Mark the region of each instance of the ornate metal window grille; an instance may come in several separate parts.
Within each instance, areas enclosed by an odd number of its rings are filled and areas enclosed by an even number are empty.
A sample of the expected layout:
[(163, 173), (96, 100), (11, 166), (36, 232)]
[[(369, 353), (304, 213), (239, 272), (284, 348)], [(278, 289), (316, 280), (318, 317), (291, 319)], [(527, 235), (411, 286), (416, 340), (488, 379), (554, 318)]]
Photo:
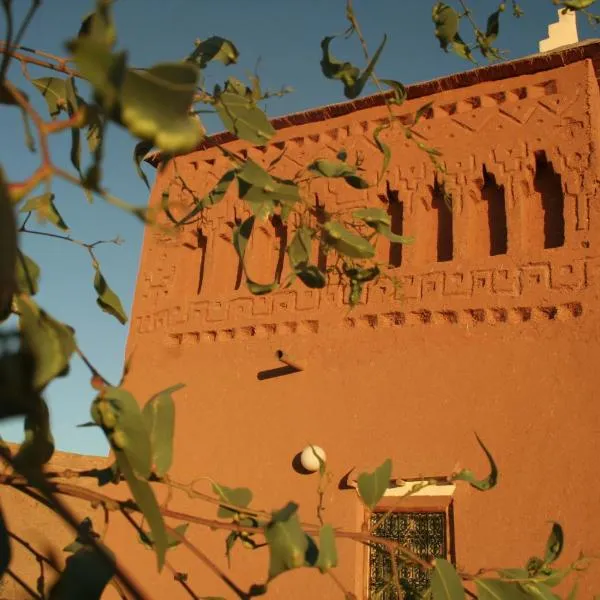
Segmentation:
[[(400, 542), (417, 555), (426, 559), (431, 559), (435, 557), (446, 558), (448, 554), (447, 525), (447, 514), (443, 512), (393, 512), (375, 529), (383, 514), (375, 512), (370, 517), (370, 529), (373, 534)], [(369, 600), (399, 600), (396, 588), (393, 584), (393, 575), (390, 554), (380, 546), (372, 546), (369, 551)], [(404, 563), (400, 561), (398, 567), (400, 582), (405, 592), (404, 599), (418, 598), (420, 593), (429, 585), (429, 575), (416, 565)]]

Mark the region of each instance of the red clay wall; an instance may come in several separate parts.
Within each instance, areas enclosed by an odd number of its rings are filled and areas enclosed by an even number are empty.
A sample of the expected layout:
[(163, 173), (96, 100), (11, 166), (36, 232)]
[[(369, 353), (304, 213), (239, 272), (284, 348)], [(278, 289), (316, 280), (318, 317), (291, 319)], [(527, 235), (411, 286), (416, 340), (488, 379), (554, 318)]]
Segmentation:
[[(177, 394), (177, 435), (173, 476), (183, 482), (205, 475), (227, 485), (251, 487), (257, 507), (278, 508), (291, 499), (299, 501), (302, 520), (316, 522), (316, 476), (299, 475), (292, 467), (293, 456), (310, 442), (324, 447), (334, 479), (325, 496), (327, 521), (347, 528), (360, 529), (363, 515), (355, 492), (336, 488), (340, 479), (351, 467), (372, 469), (390, 456), (396, 478), (450, 474), (458, 461), (484, 475), (488, 466), (472, 434), (476, 430), (496, 457), (501, 473), (498, 487), (485, 495), (460, 485), (455, 494), (455, 539), (457, 564), (471, 571), (483, 566), (519, 566), (543, 549), (551, 520), (559, 521), (566, 530), (565, 561), (599, 550), (597, 509), (600, 491), (593, 469), (599, 451), (600, 415), (596, 400), (598, 383), (600, 254), (598, 184), (598, 87), (590, 60), (581, 60), (565, 67), (474, 85), (408, 101), (398, 112), (408, 116), (429, 100), (434, 107), (416, 127), (419, 139), (442, 150), (455, 205), (449, 220), (434, 193), (434, 169), (426, 157), (396, 128), (381, 135), (393, 151), (389, 170), (381, 185), (360, 192), (336, 181), (312, 181), (310, 190), (331, 211), (389, 205), (391, 196), (403, 203), (402, 219), (394, 206), (394, 224), (417, 239), (414, 246), (399, 250), (379, 241), (380, 259), (396, 261), (401, 291), (383, 282), (366, 289), (361, 306), (350, 312), (345, 289), (334, 281), (322, 292), (299, 287), (253, 298), (242, 284), (236, 289), (238, 262), (229, 242), (232, 221), (247, 215), (232, 186), (226, 200), (174, 239), (149, 229), (145, 238), (128, 348), (134, 355), (128, 385), (142, 402), (160, 389), (182, 381), (188, 386)], [(368, 179), (373, 181), (383, 162), (372, 141), (373, 131), (386, 116), (385, 107), (377, 107), (281, 130), (268, 148), (254, 150), (236, 141), (230, 147), (265, 165), (286, 150), (273, 173), (289, 178), (315, 158), (331, 158), (343, 145), (352, 162), (360, 152)], [(110, 528), (108, 539), (130, 554), (123, 563), (137, 567), (154, 598), (186, 598), (169, 573), (154, 577), (152, 558), (121, 525)], [(200, 195), (211, 189), (228, 166), (215, 147), (178, 159), (178, 170)], [(276, 581), (270, 590), (274, 598), (340, 598), (332, 579), (302, 570)], [(265, 282), (273, 280), (282, 233), (267, 223), (256, 231), (248, 250), (252, 278)], [(175, 568), (189, 571), (191, 587), (199, 594), (231, 596), (216, 578), (179, 547), (170, 556)], [(362, 598), (364, 549), (341, 540), (339, 579)], [(266, 574), (265, 553), (233, 550), (233, 572), (242, 587)], [(279, 366), (273, 355), (280, 348), (307, 365), (301, 373), (263, 380), (257, 374)], [(192, 527), (192, 537), (219, 559), (225, 569), (224, 534)], [(176, 494), (171, 506), (213, 516), (215, 509)], [(583, 583), (582, 598), (600, 590), (600, 569), (594, 568)], [(150, 202), (156, 206), (173, 173), (171, 167), (159, 176)], [(172, 201), (180, 200), (179, 215), (190, 198), (173, 187)]]

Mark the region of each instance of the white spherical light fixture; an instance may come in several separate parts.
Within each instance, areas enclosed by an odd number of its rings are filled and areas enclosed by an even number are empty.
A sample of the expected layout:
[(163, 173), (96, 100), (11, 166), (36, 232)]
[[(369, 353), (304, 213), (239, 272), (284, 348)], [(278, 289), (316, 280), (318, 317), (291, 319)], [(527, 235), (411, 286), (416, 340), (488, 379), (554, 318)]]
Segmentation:
[(300, 461), (303, 468), (311, 473), (319, 471), (320, 465), (319, 457), (324, 464), (326, 461), (326, 455), (323, 449), (315, 445), (309, 445), (302, 450), (300, 457)]

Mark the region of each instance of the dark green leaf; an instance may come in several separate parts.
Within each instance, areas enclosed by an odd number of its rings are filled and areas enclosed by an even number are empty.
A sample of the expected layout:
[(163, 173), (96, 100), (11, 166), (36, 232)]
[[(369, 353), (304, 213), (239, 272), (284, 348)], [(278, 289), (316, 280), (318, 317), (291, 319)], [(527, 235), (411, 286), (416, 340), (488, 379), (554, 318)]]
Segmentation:
[(9, 535), (2, 510), (0, 507), (0, 581), (9, 566), (12, 559), (12, 552)]
[(286, 571), (303, 566), (305, 562), (305, 556), (309, 546), (308, 536), (303, 532), (297, 516), (297, 505), (290, 503), (283, 509), (274, 514), (270, 523), (265, 528), (265, 538), (268, 545), (270, 558), (269, 565), (269, 580)]
[(19, 250), (16, 268), (16, 273), (17, 287), (20, 292), (32, 296), (38, 292), (39, 287), (40, 269), (36, 262)]
[(433, 102), (431, 101), (422, 106), (416, 111), (415, 116), (414, 124), (416, 125), (420, 120), (421, 118), (427, 114), (430, 110), (433, 104)]
[(0, 321), (6, 319), (10, 313), (12, 298), (16, 289), (15, 270), (17, 258), (17, 239), (16, 222), (8, 190), (5, 184), (4, 173), (0, 167)]
[(16, 469), (22, 473), (29, 473), (32, 469), (36, 470), (49, 461), (54, 453), (54, 440), (50, 426), (50, 420), (48, 408), (45, 402), (42, 398), (38, 398), (37, 403), (29, 411), (25, 419), (24, 425), (25, 433), (24, 439), (13, 461)]
[(364, 473), (360, 474), (357, 480), (358, 492), (363, 502), (369, 509), (373, 510), (388, 488), (390, 482), (392, 467), (392, 463), (390, 459), (386, 459), (383, 464), (376, 469), (373, 473)]
[(20, 213), (29, 212), (34, 212), (39, 223), (50, 222), (59, 229), (63, 231), (68, 231), (69, 229), (56, 207), (54, 203), (55, 194), (49, 193), (45, 193), (27, 200), (20, 209)]
[(453, 565), (446, 560), (439, 558), (435, 559), (435, 567), (431, 579), (432, 600), (463, 600), (465, 597), (465, 592), (461, 580), (456, 571)]
[(394, 98), (393, 103), (399, 105), (403, 104), (407, 97), (406, 87), (400, 82), (393, 80), (386, 79), (382, 79), (381, 82), (389, 86), (392, 90), (394, 94)]
[(83, 38), (89, 38), (109, 48), (113, 46), (116, 41), (116, 31), (111, 12), (111, 7), (113, 0), (97, 0), (96, 5), (96, 10), (85, 17), (80, 27), (78, 37)]
[(251, 216), (243, 222), (240, 226), (233, 229), (232, 242), (242, 262), (243, 263), (248, 242), (252, 233), (255, 217)]
[(329, 46), (335, 36), (324, 37), (321, 43), (322, 53), (321, 68), (325, 77), (342, 81), (344, 85), (344, 94), (349, 99), (353, 99), (359, 96), (372, 73), (376, 64), (387, 41), (385, 34), (383, 40), (365, 69), (361, 74), (358, 68), (347, 62), (343, 63), (333, 58), (330, 53)]
[(366, 283), (371, 281), (377, 278), (380, 274), (380, 270), (378, 266), (367, 267), (367, 268), (350, 267), (344, 263), (344, 274), (354, 281), (361, 283)]
[(144, 158), (153, 147), (152, 143), (148, 141), (142, 140), (135, 145), (134, 152), (134, 163), (138, 174), (149, 190), (150, 189), (150, 185), (147, 177), (145, 173), (142, 168), (141, 164)]
[[(247, 488), (231, 488), (213, 482), (212, 487), (214, 492), (221, 500), (227, 504), (234, 505), (241, 508), (246, 508), (252, 500), (252, 492)], [(224, 519), (229, 519), (239, 514), (239, 512), (223, 506), (220, 506), (218, 510), (217, 517)]]
[(327, 277), (316, 265), (302, 265), (295, 271), (300, 280), (308, 287), (314, 289), (321, 289), (325, 287), (327, 283)]
[(62, 112), (67, 112), (67, 97), (66, 80), (54, 77), (42, 77), (44, 78), (32, 79), (31, 82), (42, 94), (48, 106), (50, 116), (54, 119)]
[(359, 189), (366, 189), (370, 187), (369, 183), (367, 181), (356, 175), (349, 175), (344, 177), (347, 184), (354, 188)]
[(274, 134), (275, 130), (264, 113), (255, 103), (251, 97), (228, 91), (218, 94), (215, 107), (224, 125), (228, 130), (239, 138), (261, 146), (266, 144)]
[[(81, 178), (81, 136), (79, 127), (72, 126), (70, 130), (71, 134), (71, 146), (70, 155), (71, 161)], [(69, 117), (74, 117), (73, 116), (83, 102), (78, 96), (74, 77), (70, 77), (65, 83), (67, 110)]]
[(374, 140), (379, 150), (384, 156), (382, 169), (380, 175), (379, 173), (378, 182), (380, 182), (387, 171), (391, 157), (391, 151), (388, 145), (383, 142), (379, 137), (381, 132), (389, 127), (389, 125), (383, 125), (376, 128), (373, 134)]
[(179, 383), (153, 396), (146, 404), (143, 409), (143, 414), (150, 437), (152, 452), (152, 461), (157, 477), (163, 477), (171, 467), (173, 455), (173, 444), (175, 421), (175, 409), (172, 394), (185, 386)]
[(505, 5), (501, 4), (499, 9), (489, 15), (487, 22), (486, 32), (485, 36), (488, 43), (493, 43), (498, 36), (499, 32), (499, 21), (500, 13), (504, 11), (504, 6)]
[(122, 324), (127, 323), (128, 318), (118, 297), (108, 285), (98, 266), (95, 267), (94, 287), (98, 295), (97, 304), (101, 307), (103, 311), (113, 316)]
[(453, 41), (458, 32), (460, 19), (458, 14), (454, 8), (442, 2), (437, 2), (432, 9), (432, 17), (435, 27), (435, 34), (439, 41), (442, 49), (446, 50)]
[(531, 598), (521, 587), (518, 583), (513, 583), (492, 579), (476, 579), (475, 581), (478, 593), (477, 596), (478, 600), (531, 600)]
[(338, 559), (334, 531), (332, 526), (328, 524), (321, 526), (319, 534), (319, 550), (318, 559), (316, 565), (323, 574), (330, 569), (337, 566)]
[(67, 374), (71, 356), (76, 348), (73, 330), (66, 325), (55, 320), (37, 305), (32, 299), (21, 295), (17, 300), (17, 306), (20, 316), (20, 329), (24, 344), (34, 357), (36, 367), (33, 382), (35, 389), (41, 390), (56, 377)]
[(551, 532), (546, 544), (546, 548), (544, 558), (544, 563), (549, 564), (555, 562), (559, 557), (562, 551), (564, 543), (564, 537), (563, 530), (559, 523), (553, 523)]
[(375, 248), (364, 238), (345, 229), (340, 223), (330, 221), (323, 224), (323, 230), (325, 234), (327, 244), (332, 247), (341, 254), (353, 258), (373, 258), (375, 255)]
[(186, 60), (193, 62), (201, 68), (205, 68), (210, 61), (217, 60), (227, 65), (236, 63), (240, 53), (232, 42), (219, 36), (213, 36), (197, 44), (195, 49), (192, 53)]
[(106, 547), (105, 550), (110, 553), (110, 561), (100, 555), (96, 549), (90, 546), (83, 546), (67, 558), (66, 566), (50, 593), (49, 600), (79, 600), (84, 598), (91, 600), (100, 600), (106, 587), (116, 572), (116, 562), (114, 556)]
[(478, 480), (471, 470), (467, 469), (463, 469), (457, 474), (453, 475), (452, 479), (466, 481), (474, 488), (481, 491), (486, 491), (492, 489), (497, 484), (498, 476), (498, 469), (491, 454), (487, 449), (477, 434), (475, 434), (479, 444), (485, 453), (490, 464), (490, 473), (484, 480)]

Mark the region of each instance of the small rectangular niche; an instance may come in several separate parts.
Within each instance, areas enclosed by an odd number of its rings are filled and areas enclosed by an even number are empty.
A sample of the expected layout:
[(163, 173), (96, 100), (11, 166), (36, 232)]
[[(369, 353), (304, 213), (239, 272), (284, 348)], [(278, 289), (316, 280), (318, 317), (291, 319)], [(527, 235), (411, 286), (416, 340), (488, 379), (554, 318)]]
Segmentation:
[(453, 248), (454, 244), (453, 235), (453, 211), (448, 197), (439, 181), (436, 178), (432, 191), (432, 208), (437, 216), (437, 235), (436, 246), (437, 262), (446, 262), (453, 260)]
[(489, 252), (490, 256), (502, 255), (507, 253), (508, 243), (508, 237), (505, 192), (504, 186), (498, 185), (493, 174), (489, 173), (484, 165), (483, 170), (483, 184), (481, 192), (482, 199), (485, 203), (487, 207), (487, 223), (489, 234)]
[(537, 151), (535, 155), (535, 167), (534, 188), (539, 198), (543, 215), (543, 236), (545, 249), (557, 248), (564, 246), (565, 238), (564, 204), (564, 196), (561, 177), (554, 169), (552, 164), (544, 151)]

